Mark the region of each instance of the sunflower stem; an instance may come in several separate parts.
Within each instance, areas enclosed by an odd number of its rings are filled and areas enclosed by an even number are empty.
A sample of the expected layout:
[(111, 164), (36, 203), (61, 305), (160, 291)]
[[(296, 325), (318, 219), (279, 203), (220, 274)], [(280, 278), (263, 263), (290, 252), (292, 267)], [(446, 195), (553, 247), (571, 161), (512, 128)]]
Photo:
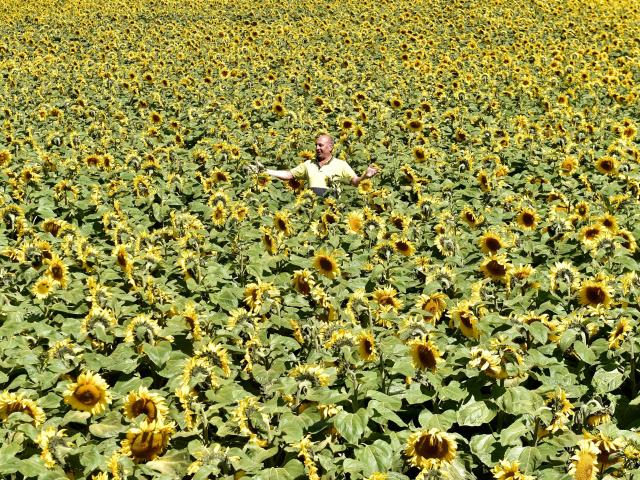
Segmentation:
[(635, 398), (637, 395), (637, 388), (635, 375), (636, 367), (634, 343), (633, 339), (630, 343), (631, 347), (631, 354), (630, 365), (631, 371), (630, 373), (632, 398)]

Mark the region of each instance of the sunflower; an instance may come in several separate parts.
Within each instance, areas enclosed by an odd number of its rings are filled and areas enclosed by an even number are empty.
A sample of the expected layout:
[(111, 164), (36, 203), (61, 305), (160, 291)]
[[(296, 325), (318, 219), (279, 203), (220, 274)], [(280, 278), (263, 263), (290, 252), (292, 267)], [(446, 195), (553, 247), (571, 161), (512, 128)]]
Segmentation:
[(123, 271), (127, 276), (131, 276), (133, 269), (133, 263), (130, 255), (127, 251), (127, 246), (123, 244), (118, 244), (114, 249), (112, 254), (115, 258), (118, 264)]
[(122, 443), (122, 450), (123, 454), (129, 456), (137, 463), (144, 462), (155, 459), (161, 455), (167, 447), (171, 436), (175, 432), (174, 423), (164, 424), (163, 420), (149, 421), (145, 420), (136, 428), (132, 428), (127, 431), (126, 438)]
[(282, 117), (286, 115), (287, 111), (285, 107), (281, 102), (277, 101), (275, 101), (272, 105), (271, 109), (273, 113), (280, 117)]
[(0, 395), (0, 419), (6, 421), (11, 414), (18, 412), (26, 414), (33, 419), (33, 422), (36, 427), (42, 424), (46, 419), (43, 409), (39, 407), (35, 401), (24, 398), (24, 394), (4, 391)]
[(289, 214), (286, 210), (282, 210), (275, 213), (273, 219), (273, 224), (275, 229), (280, 232), (286, 236), (290, 236), (292, 232), (292, 227)]
[(495, 254), (501, 249), (505, 247), (507, 243), (499, 234), (491, 232), (485, 232), (481, 237), (479, 241), (479, 245), (483, 253), (488, 254)]
[(492, 468), (491, 473), (493, 474), (494, 480), (534, 480), (535, 477), (523, 474), (519, 469), (519, 462), (510, 462), (506, 460), (501, 460), (499, 464), (497, 464)]
[(612, 350), (620, 348), (621, 344), (625, 340), (629, 333), (633, 328), (631, 320), (627, 317), (621, 317), (614, 329), (613, 328), (611, 332), (609, 338), (609, 349)]
[(100, 413), (106, 409), (107, 404), (111, 403), (111, 395), (108, 389), (108, 385), (100, 376), (90, 371), (86, 371), (77, 378), (77, 381), (68, 385), (64, 394), (64, 401), (72, 407), (77, 410), (89, 412), (92, 414), (96, 414)]
[(556, 290), (561, 283), (571, 289), (577, 288), (579, 281), (579, 271), (569, 262), (558, 262), (550, 268), (550, 287), (552, 291)]
[(617, 237), (622, 238), (621, 246), (627, 250), (631, 253), (634, 253), (637, 249), (637, 243), (633, 233), (628, 230), (624, 229), (620, 229), (617, 233)]
[(405, 238), (400, 237), (396, 237), (392, 239), (392, 243), (394, 250), (402, 255), (407, 257), (412, 255), (415, 251), (415, 247), (412, 242)]
[(555, 433), (562, 430), (567, 430), (567, 425), (569, 418), (574, 415), (574, 405), (567, 399), (566, 392), (559, 388), (556, 391), (548, 393), (546, 396), (545, 403), (553, 415), (551, 423), (544, 429), (546, 433)]
[(597, 159), (595, 163), (596, 169), (600, 172), (607, 175), (613, 175), (617, 173), (618, 165), (618, 161), (614, 157), (608, 156), (604, 156)]
[(463, 334), (465, 336), (469, 338), (478, 338), (480, 334), (478, 327), (479, 320), (473, 312), (470, 303), (465, 301), (461, 301), (451, 311), (451, 323), (457, 325)]
[(364, 225), (364, 217), (361, 211), (351, 211), (347, 216), (347, 227), (349, 232), (357, 234), (362, 234)]
[(436, 345), (425, 337), (419, 339), (415, 339), (409, 342), (408, 345), (409, 346), (413, 364), (416, 369), (435, 371), (439, 363), (443, 362), (442, 354)]
[(262, 232), (262, 242), (264, 246), (266, 251), (271, 255), (275, 255), (278, 250), (278, 245), (277, 240), (272, 231), (271, 228), (265, 227), (260, 227), (260, 231)]
[(492, 189), (491, 181), (489, 177), (485, 171), (484, 170), (480, 170), (477, 176), (477, 180), (479, 184), (482, 191), (486, 193), (486, 192), (490, 192)]
[(420, 469), (425, 470), (435, 469), (452, 462), (456, 458), (457, 446), (453, 436), (436, 428), (428, 430), (422, 430), (411, 434), (408, 439), (405, 451), (405, 455), (409, 457), (409, 462), (414, 466)]
[(53, 469), (57, 466), (56, 459), (59, 458), (57, 454), (58, 448), (62, 447), (62, 451), (67, 449), (67, 443), (64, 439), (66, 430), (62, 429), (58, 430), (54, 427), (49, 426), (41, 430), (35, 438), (35, 443), (42, 449), (40, 456), (47, 468)]
[(306, 296), (310, 294), (313, 287), (315, 283), (312, 276), (310, 271), (305, 269), (294, 272), (292, 280), (293, 285), (295, 290), (299, 293)]
[(560, 175), (566, 176), (570, 175), (574, 173), (578, 167), (579, 163), (578, 159), (574, 156), (566, 156), (559, 165)]
[(35, 297), (39, 299), (43, 299), (47, 298), (54, 289), (54, 283), (49, 276), (42, 276), (33, 286), (31, 291)]
[(231, 374), (230, 364), (228, 350), (221, 345), (213, 342), (209, 342), (205, 347), (195, 351), (196, 356), (206, 358), (214, 366), (220, 369), (225, 378), (229, 378)]
[(143, 413), (148, 421), (163, 420), (168, 414), (168, 408), (165, 399), (158, 394), (150, 392), (146, 387), (140, 387), (137, 391), (129, 392), (124, 402), (124, 410), (125, 416), (131, 421)]
[(578, 293), (580, 305), (594, 307), (602, 306), (607, 307), (612, 303), (612, 289), (606, 282), (606, 280), (584, 280), (581, 284)]
[(377, 351), (376, 347), (375, 340), (371, 332), (362, 332), (358, 338), (358, 349), (360, 357), (365, 361), (369, 362), (376, 360), (377, 356)]
[(486, 375), (493, 378), (503, 378), (507, 375), (503, 371), (501, 358), (496, 354), (490, 351), (482, 349), (478, 347), (473, 347), (470, 352), (471, 356), (468, 366), (473, 368), (477, 368)]
[(416, 304), (416, 307), (430, 315), (428, 320), (435, 323), (441, 318), (447, 307), (446, 299), (448, 299), (447, 295), (441, 292), (438, 292), (430, 295), (421, 294)]
[(67, 266), (66, 266), (57, 254), (54, 254), (52, 258), (48, 262), (48, 269), (46, 274), (50, 277), (53, 282), (63, 288), (66, 288), (68, 282), (68, 278), (67, 274), (68, 270)]
[(336, 257), (330, 253), (323, 251), (319, 251), (314, 255), (313, 265), (318, 272), (326, 277), (331, 279), (335, 279), (340, 274), (340, 270), (337, 261)]
[(396, 311), (402, 307), (402, 301), (396, 297), (398, 292), (392, 287), (386, 287), (384, 288), (379, 288), (374, 291), (372, 295), (377, 304), (380, 306), (381, 310), (387, 312), (391, 310)]
[(597, 457), (600, 452), (594, 443), (589, 440), (581, 440), (578, 445), (578, 449), (571, 459), (572, 463), (569, 472), (575, 480), (596, 480), (598, 471), (597, 464)]
[(615, 235), (618, 231), (618, 224), (617, 220), (615, 216), (611, 214), (605, 214), (597, 220), (598, 224), (607, 229), (610, 233)]
[(421, 163), (425, 161), (427, 156), (427, 154), (423, 146), (415, 146), (412, 151), (413, 155), (414, 158), (417, 163)]
[(158, 125), (162, 123), (163, 119), (162, 115), (159, 113), (155, 111), (154, 111), (150, 113), (149, 117), (149, 121), (153, 124)]
[(477, 227), (479, 225), (484, 222), (484, 218), (482, 215), (478, 215), (469, 207), (465, 207), (460, 215), (461, 219), (468, 225), (473, 228)]
[(389, 105), (394, 109), (396, 110), (402, 107), (403, 103), (401, 99), (399, 97), (395, 96), (393, 96), (389, 101)]
[(290, 371), (289, 376), (300, 382), (308, 382), (314, 387), (327, 387), (330, 383), (330, 377), (323, 368), (317, 365), (305, 364), (297, 366)]
[(507, 261), (505, 255), (492, 255), (489, 257), (485, 258), (480, 267), (480, 269), (486, 277), (484, 278), (489, 278), (494, 281), (506, 282), (509, 277), (511, 269), (511, 265)]
[(409, 131), (416, 133), (416, 132), (420, 132), (423, 130), (424, 126), (423, 122), (419, 119), (415, 118), (417, 119), (412, 119), (407, 122), (406, 127)]
[(539, 221), (539, 215), (535, 210), (531, 208), (525, 207), (520, 210), (516, 217), (516, 222), (521, 228), (531, 230), (535, 228)]

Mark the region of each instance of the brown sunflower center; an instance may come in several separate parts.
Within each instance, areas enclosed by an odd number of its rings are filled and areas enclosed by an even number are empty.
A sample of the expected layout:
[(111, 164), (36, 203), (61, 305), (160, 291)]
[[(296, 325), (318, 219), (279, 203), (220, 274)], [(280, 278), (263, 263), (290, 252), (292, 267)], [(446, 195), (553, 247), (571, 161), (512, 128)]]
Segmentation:
[(506, 275), (506, 267), (497, 261), (495, 260), (490, 260), (486, 266), (487, 271), (493, 276), (500, 277)]
[(603, 160), (600, 162), (600, 166), (602, 169), (603, 170), (608, 172), (613, 170), (614, 166), (613, 167), (613, 162), (609, 160)]
[(144, 460), (148, 460), (152, 459), (161, 452), (164, 446), (163, 443), (163, 434), (156, 432), (142, 432), (135, 437), (131, 443), (131, 452), (134, 459)]
[(417, 355), (421, 366), (428, 369), (432, 370), (436, 368), (436, 358), (432, 350), (427, 346), (423, 345), (419, 345), (417, 349)]
[(460, 321), (463, 326), (468, 329), (472, 329), (473, 327), (473, 322), (471, 316), (468, 312), (462, 312), (460, 315)]
[(328, 272), (332, 272), (333, 270), (333, 263), (329, 258), (325, 257), (321, 257), (318, 263), (322, 271)]
[(528, 212), (523, 212), (521, 218), (523, 225), (530, 227), (534, 225), (535, 223), (535, 217), (532, 213)]
[(441, 459), (446, 458), (448, 451), (448, 447), (447, 443), (431, 436), (432, 435), (424, 435), (416, 442), (415, 447), (416, 453), (424, 458), (428, 458)]
[(362, 344), (363, 350), (367, 356), (371, 356), (373, 353), (373, 344), (371, 340), (366, 338), (362, 340)]
[(141, 414), (145, 414), (151, 422), (157, 418), (157, 409), (154, 403), (148, 399), (141, 398), (134, 402), (132, 406), (132, 411), (136, 417)]
[(585, 296), (590, 304), (600, 304), (605, 302), (606, 298), (606, 293), (601, 287), (597, 286), (588, 286), (585, 291)]
[(82, 385), (77, 387), (74, 393), (74, 397), (80, 402), (85, 405), (94, 405), (99, 402), (100, 397), (100, 393), (95, 385)]
[(485, 239), (485, 246), (490, 250), (494, 252), (497, 252), (502, 246), (500, 242), (497, 238), (492, 237), (488, 237), (490, 238)]
[(60, 265), (53, 265), (51, 269), (51, 273), (54, 280), (59, 281), (63, 279), (63, 271)]

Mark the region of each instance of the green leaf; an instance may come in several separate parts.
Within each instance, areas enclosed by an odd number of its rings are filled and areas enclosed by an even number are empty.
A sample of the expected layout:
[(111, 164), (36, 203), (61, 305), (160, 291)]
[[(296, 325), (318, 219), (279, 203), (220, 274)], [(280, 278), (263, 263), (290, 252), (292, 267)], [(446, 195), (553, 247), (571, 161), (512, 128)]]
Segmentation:
[(98, 423), (93, 423), (88, 427), (91, 434), (100, 438), (111, 438), (116, 436), (125, 430), (125, 427), (122, 425), (121, 420), (122, 416), (120, 412), (111, 412)]
[(508, 446), (521, 444), (521, 437), (527, 434), (530, 430), (521, 420), (517, 420), (508, 427), (504, 429), (500, 432), (500, 443), (503, 445)]
[(576, 341), (573, 346), (576, 353), (580, 359), (586, 363), (591, 364), (596, 361), (596, 356), (592, 350), (582, 341)]
[(478, 457), (485, 465), (489, 466), (493, 465), (491, 454), (495, 449), (495, 438), (490, 434), (485, 434), (483, 435), (475, 435), (471, 440), (469, 445), (472, 453)]
[(355, 414), (348, 413), (343, 411), (334, 417), (333, 422), (336, 429), (341, 436), (350, 443), (357, 444), (359, 439), (365, 432), (368, 421), (368, 410), (360, 408)]
[(146, 463), (145, 467), (149, 469), (174, 478), (181, 478), (186, 472), (187, 467), (190, 463), (189, 453), (183, 450), (171, 451), (158, 459)]
[(369, 476), (376, 472), (385, 472), (390, 468), (393, 457), (393, 450), (389, 444), (381, 440), (377, 440), (370, 445), (367, 445), (355, 451), (355, 458), (362, 464), (362, 475)]
[(169, 358), (172, 352), (172, 347), (170, 343), (166, 341), (160, 341), (155, 346), (145, 343), (144, 346), (144, 351), (150, 360), (158, 367), (162, 368)]
[(475, 402), (477, 401), (472, 401), (464, 405), (463, 405), (457, 414), (457, 421), (462, 426), (478, 426), (490, 422), (496, 415), (496, 410), (489, 408), (487, 402), (483, 401)]
[(624, 375), (617, 370), (608, 371), (603, 369), (598, 369), (594, 375), (592, 381), (592, 383), (597, 393), (602, 394), (610, 393), (620, 387), (624, 381)]
[(544, 406), (544, 399), (539, 395), (523, 387), (516, 386), (508, 389), (507, 390), (498, 401), (504, 411), (514, 415), (533, 414), (540, 408)]

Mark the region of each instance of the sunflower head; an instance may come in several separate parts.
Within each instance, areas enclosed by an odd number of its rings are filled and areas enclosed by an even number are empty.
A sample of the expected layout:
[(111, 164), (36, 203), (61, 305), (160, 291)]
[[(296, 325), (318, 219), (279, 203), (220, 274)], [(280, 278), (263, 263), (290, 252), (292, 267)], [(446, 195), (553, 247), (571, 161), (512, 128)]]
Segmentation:
[(584, 280), (581, 285), (578, 294), (581, 305), (592, 307), (600, 307), (598, 306), (608, 307), (612, 301), (612, 288), (603, 280)]
[(12, 393), (5, 391), (0, 394), (0, 419), (6, 421), (11, 414), (19, 412), (27, 415), (32, 418), (35, 426), (41, 425), (46, 419), (44, 411), (39, 407), (35, 401), (24, 398), (22, 394)]
[(126, 438), (122, 443), (122, 452), (126, 455), (132, 458), (134, 462), (139, 463), (152, 460), (160, 456), (167, 447), (171, 436), (175, 432), (174, 423), (165, 424), (162, 420), (150, 421), (144, 420), (138, 427), (129, 429), (126, 434)]
[(600, 172), (606, 175), (613, 175), (617, 173), (618, 167), (618, 162), (616, 158), (609, 156), (604, 156), (597, 159), (595, 163), (596, 169)]
[(491, 255), (482, 262), (480, 269), (483, 273), (485, 277), (495, 281), (500, 281), (504, 282), (509, 276), (511, 270), (511, 266), (507, 261), (505, 255)]
[(328, 252), (320, 251), (314, 256), (313, 265), (318, 272), (326, 277), (331, 279), (335, 279), (340, 273), (340, 269), (338, 265), (336, 257)]
[(134, 419), (138, 416), (144, 414), (148, 421), (161, 420), (165, 418), (168, 413), (168, 409), (165, 400), (158, 394), (149, 392), (148, 388), (142, 387), (137, 391), (130, 392), (125, 399), (124, 408), (125, 416), (130, 419)]
[(436, 345), (425, 337), (421, 339), (415, 339), (409, 342), (410, 350), (414, 367), (420, 370), (426, 370), (435, 371), (439, 363), (443, 361), (441, 352)]
[(530, 230), (534, 230), (539, 221), (539, 215), (535, 210), (531, 208), (525, 207), (520, 210), (516, 217), (516, 221), (519, 226), (524, 229)]
[(409, 462), (414, 466), (424, 470), (428, 470), (438, 468), (453, 461), (456, 457), (457, 449), (457, 445), (452, 435), (435, 428), (428, 430), (424, 430), (412, 433), (409, 437), (405, 451), (405, 455), (409, 458)]
[(98, 374), (88, 371), (81, 374), (74, 383), (68, 385), (64, 395), (64, 401), (76, 410), (85, 411), (93, 414), (97, 414), (105, 410), (108, 404), (111, 403), (111, 395), (108, 389), (107, 383)]
[(369, 362), (374, 361), (377, 357), (377, 352), (375, 340), (371, 332), (364, 332), (359, 335), (358, 340), (358, 349), (360, 357), (365, 361)]

